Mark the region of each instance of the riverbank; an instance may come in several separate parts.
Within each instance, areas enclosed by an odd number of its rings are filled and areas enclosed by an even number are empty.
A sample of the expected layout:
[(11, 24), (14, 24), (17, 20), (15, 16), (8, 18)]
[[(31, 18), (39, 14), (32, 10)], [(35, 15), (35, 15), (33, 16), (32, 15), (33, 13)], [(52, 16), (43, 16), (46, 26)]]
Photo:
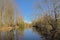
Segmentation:
[(9, 31), (14, 29), (18, 29), (20, 27), (16, 26), (14, 27), (0, 27), (0, 31), (5, 32), (5, 31)]

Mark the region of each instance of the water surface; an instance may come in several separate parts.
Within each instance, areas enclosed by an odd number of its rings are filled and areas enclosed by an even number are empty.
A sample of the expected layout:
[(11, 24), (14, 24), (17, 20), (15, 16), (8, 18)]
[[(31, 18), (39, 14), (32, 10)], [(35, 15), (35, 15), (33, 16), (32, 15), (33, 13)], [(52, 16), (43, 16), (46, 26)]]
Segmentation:
[(27, 28), (22, 30), (18, 29), (19, 30), (14, 30), (6, 32), (0, 32), (0, 40), (42, 40), (41, 36), (39, 35), (41, 34), (37, 34), (39, 33), (35, 31), (34, 32), (32, 28)]

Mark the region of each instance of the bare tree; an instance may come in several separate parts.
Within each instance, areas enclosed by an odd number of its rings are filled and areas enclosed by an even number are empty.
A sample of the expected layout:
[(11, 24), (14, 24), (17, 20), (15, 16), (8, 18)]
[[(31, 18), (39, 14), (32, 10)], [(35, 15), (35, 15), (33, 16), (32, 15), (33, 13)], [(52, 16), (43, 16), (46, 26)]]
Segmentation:
[[(51, 37), (52, 39), (50, 40), (54, 40), (56, 34), (56, 30), (57, 31), (59, 26), (58, 26), (60, 18), (60, 11), (59, 13), (60, 9), (60, 0), (36, 0), (38, 4), (36, 8), (42, 10), (43, 14), (42, 17), (43, 15), (44, 21), (46, 23), (41, 22), (39, 23), (43, 23), (41, 24), (46, 26), (47, 22), (49, 26), (50, 25), (52, 28), (51, 33), (52, 33)], [(46, 6), (48, 10), (45, 9)], [(41, 6), (44, 5), (45, 5), (45, 7)], [(41, 17), (40, 21), (42, 19)], [(38, 24), (37, 25), (39, 24), (41, 26), (37, 21)], [(43, 3), (42, 4), (42, 2), (43, 2)], [(46, 13), (45, 14), (45, 12), (46, 12)], [(39, 20), (39, 19), (38, 18), (38, 20)]]

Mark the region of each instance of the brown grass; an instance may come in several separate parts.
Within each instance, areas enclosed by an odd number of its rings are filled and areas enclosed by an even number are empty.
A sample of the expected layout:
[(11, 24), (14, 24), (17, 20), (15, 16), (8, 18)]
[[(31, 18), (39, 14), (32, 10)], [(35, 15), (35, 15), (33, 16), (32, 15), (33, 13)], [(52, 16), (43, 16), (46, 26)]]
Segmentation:
[(17, 29), (20, 27), (16, 26), (14, 27), (0, 27), (0, 31), (4, 31), (2, 32), (13, 30), (14, 28)]
[(0, 31), (9, 31), (13, 29), (13, 27), (0, 27)]

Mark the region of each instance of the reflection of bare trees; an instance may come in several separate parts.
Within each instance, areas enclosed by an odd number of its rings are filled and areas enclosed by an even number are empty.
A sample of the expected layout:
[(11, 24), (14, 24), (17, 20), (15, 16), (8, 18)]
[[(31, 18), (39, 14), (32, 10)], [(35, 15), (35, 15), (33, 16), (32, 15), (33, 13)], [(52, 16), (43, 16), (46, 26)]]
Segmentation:
[(0, 40), (20, 40), (22, 38), (24, 30), (11, 30), (13, 31), (8, 31), (4, 32), (0, 31)]
[(0, 32), (0, 39), (3, 40), (14, 40), (14, 36), (12, 32)]

